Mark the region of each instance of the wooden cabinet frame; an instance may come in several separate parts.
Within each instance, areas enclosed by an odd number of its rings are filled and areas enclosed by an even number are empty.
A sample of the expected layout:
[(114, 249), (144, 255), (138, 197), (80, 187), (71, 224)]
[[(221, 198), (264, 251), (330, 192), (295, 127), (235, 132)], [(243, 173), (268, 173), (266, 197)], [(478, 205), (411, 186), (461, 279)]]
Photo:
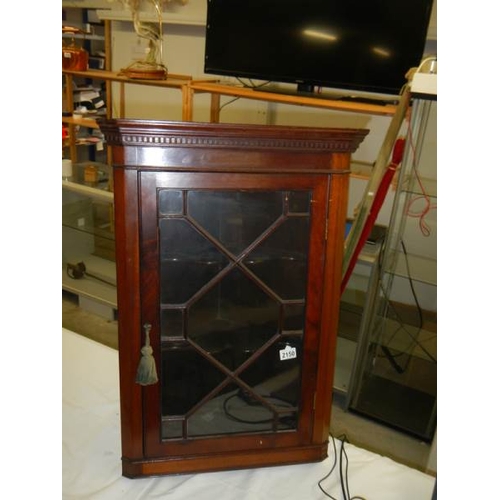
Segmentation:
[[(329, 432), (344, 232), (346, 214), (350, 156), (368, 132), (362, 129), (332, 129), (211, 124), (130, 120), (106, 120), (99, 125), (113, 149), (118, 291), (122, 458), (123, 474), (128, 477), (195, 472), (319, 461), (326, 457)], [(248, 432), (166, 440), (160, 436), (160, 385), (140, 386), (134, 380), (144, 341), (144, 322), (152, 323), (151, 342), (157, 367), (161, 364), (160, 351), (158, 288), (160, 284), (158, 265), (157, 190), (161, 188), (184, 189), (266, 190), (309, 189), (312, 193), (308, 276), (301, 378), (301, 395), (297, 430), (282, 432)]]

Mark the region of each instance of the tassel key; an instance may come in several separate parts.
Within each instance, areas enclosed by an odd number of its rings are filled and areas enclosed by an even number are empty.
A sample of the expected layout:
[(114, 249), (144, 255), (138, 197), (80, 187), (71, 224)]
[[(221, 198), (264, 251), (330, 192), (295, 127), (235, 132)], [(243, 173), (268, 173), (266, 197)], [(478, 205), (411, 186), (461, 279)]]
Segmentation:
[(150, 344), (150, 336), (151, 324), (147, 323), (144, 325), (145, 335), (145, 343), (141, 350), (141, 358), (138, 367), (135, 382), (142, 386), (152, 385), (158, 382), (158, 379), (155, 360), (153, 354), (153, 350)]

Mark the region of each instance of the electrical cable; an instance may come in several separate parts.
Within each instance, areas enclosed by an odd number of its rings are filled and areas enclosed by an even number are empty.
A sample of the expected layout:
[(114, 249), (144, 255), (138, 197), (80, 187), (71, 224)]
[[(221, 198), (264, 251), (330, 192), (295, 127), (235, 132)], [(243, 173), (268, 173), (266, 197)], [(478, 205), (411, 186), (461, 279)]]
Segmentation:
[[(341, 486), (344, 493), (344, 489), (345, 491), (344, 496), (345, 500), (366, 500), (365, 498), (357, 495), (353, 497), (350, 496), (348, 481), (348, 458), (347, 453), (345, 449), (345, 444), (350, 442), (345, 434), (341, 440), (340, 461), (339, 465), (341, 472)], [(345, 457), (346, 465), (345, 469), (345, 473), (343, 473), (342, 460), (343, 455)], [(346, 475), (344, 479), (344, 474)]]
[[(406, 331), (410, 335), (405, 329), (405, 324), (399, 313), (390, 299), (388, 294), (381, 281), (379, 279), (378, 285), (380, 288), (388, 306), (392, 309), (399, 323), (399, 327), (394, 331), (389, 339), (385, 342), (386, 346), (380, 347), (384, 355), (380, 356), (379, 354), (377, 357), (387, 358), (391, 364), (398, 373), (402, 373), (405, 371), (396, 362), (395, 358), (406, 354), (404, 351), (397, 354), (392, 353), (389, 349), (389, 345), (397, 334), (402, 330)], [(422, 318), (420, 304), (414, 288), (412, 286), (413, 298), (419, 310), (419, 317)], [(380, 252), (377, 261), (376, 265), (379, 271), (382, 269), (382, 252)], [(410, 268), (407, 265), (407, 274), (410, 280), (411, 280)], [(419, 330), (419, 332), (423, 325), (422, 319), (421, 320)], [(384, 331), (386, 324), (384, 321)]]
[[(347, 452), (345, 449), (345, 442), (350, 443), (345, 433), (337, 438), (341, 441), (340, 453), (338, 455), (334, 436), (331, 432), (330, 435), (334, 452), (334, 459), (333, 464), (328, 473), (321, 479), (317, 483), (319, 488), (325, 496), (333, 500), (338, 500), (327, 492), (322, 485), (323, 482), (332, 475), (338, 462), (339, 462), (339, 472), (341, 488), (342, 490), (343, 500), (366, 500), (364, 497), (358, 496), (351, 497), (350, 494), (348, 482), (348, 459)], [(345, 473), (342, 464), (342, 457), (345, 456)]]
[(340, 481), (341, 485), (342, 492), (344, 500), (349, 500), (350, 498), (347, 481), (344, 485), (343, 471), (342, 460), (343, 455), (346, 454), (346, 476), (347, 474), (348, 462), (347, 455), (345, 451), (345, 440), (348, 438), (344, 435), (341, 440), (341, 444), (339, 456)]
[(271, 83), (271, 80), (255, 85), (250, 78), (249, 82), (250, 80), (250, 84), (245, 83), (241, 78), (237, 77), (235, 79), (243, 85), (243, 87), (248, 88), (257, 89), (267, 85)]
[(219, 107), (219, 112), (226, 106), (240, 99), (240, 97), (236, 97), (231, 100), (225, 103)]
[(408, 254), (405, 243), (402, 238), (400, 241), (405, 259), (405, 264), (408, 276), (408, 280), (414, 300), (417, 307), (418, 314), (419, 318), (419, 330), (423, 328), (424, 323), (423, 314), (414, 285), (412, 276), (411, 275), (409, 261)]
[(432, 61), (436, 61), (437, 63), (437, 56), (431, 56), (424, 58), (420, 63), (416, 70), (416, 72), (420, 72), (422, 68), (427, 62)]
[[(268, 81), (258, 85), (253, 84), (253, 83), (250, 79), (250, 84), (245, 83), (244, 81), (237, 77), (236, 76), (236, 80), (242, 84), (244, 88), (258, 89), (272, 82)], [(219, 112), (226, 106), (242, 98), (240, 97), (236, 97), (225, 103), (219, 107)]]
[(404, 372), (408, 368), (411, 358), (410, 350), (412, 353), (414, 349), (417, 345), (429, 356), (428, 352), (423, 347), (421, 341), (417, 341), (418, 336), (423, 328), (424, 322), (422, 309), (418, 300), (412, 277), (411, 276), (408, 255), (408, 253), (404, 242), (401, 238), (401, 245), (403, 249), (403, 253), (405, 258), (405, 263), (409, 282), (413, 297), (417, 306), (417, 310), (419, 315), (419, 327), (417, 332), (417, 336), (413, 337), (413, 343), (410, 343), (404, 350), (408, 355), (407, 363), (403, 370)]
[[(426, 349), (418, 339), (403, 326), (404, 322), (392, 303), (388, 299), (388, 304), (396, 315), (401, 325), (397, 331), (402, 330), (413, 340), (414, 344), (419, 346), (425, 353), (429, 358), (429, 359), (435, 363), (437, 363), (437, 359)], [(387, 298), (386, 292), (382, 289), (385, 297)]]
[[(389, 347), (390, 342), (394, 339), (395, 335), (401, 330), (405, 332), (413, 341), (405, 351), (418, 345), (425, 353), (432, 362), (437, 363), (437, 359), (422, 345), (421, 341), (404, 327), (405, 324), (401, 316), (390, 299), (384, 286), (380, 283), (381, 290), (389, 306), (396, 316), (400, 326), (392, 335), (386, 343), (386, 347)], [(403, 240), (401, 240), (407, 271), (407, 276), (415, 303), (419, 312), (419, 319), (420, 323), (417, 334), (418, 335), (422, 329), (423, 325), (423, 319), (422, 310), (413, 284), (413, 280), (410, 271), (408, 257), (406, 247), (404, 244)], [(404, 370), (408, 367), (408, 362), (407, 365)]]
[[(409, 121), (407, 136), (409, 141), (411, 152), (411, 167), (418, 184), (422, 193), (421, 195), (415, 196), (410, 200), (406, 208), (405, 213), (410, 217), (419, 219), (419, 226), (422, 233), (425, 237), (430, 236), (431, 231), (425, 220), (426, 217), (431, 210), (437, 209), (437, 204), (433, 204), (424, 186), (418, 171), (416, 161), (416, 154), (415, 145), (413, 139), (413, 131), (411, 125), (411, 120)], [(412, 212), (411, 208), (416, 202), (424, 199), (425, 205), (420, 211)]]
[[(418, 333), (423, 327), (423, 315), (421, 307), (413, 284), (413, 280), (411, 276), (408, 257), (406, 247), (403, 240), (401, 238), (400, 242), (402, 246), (405, 259), (405, 262), (408, 280), (414, 301), (417, 308), (419, 318)], [(399, 320), (400, 326), (391, 336), (389, 340), (386, 342), (387, 347), (401, 329), (405, 330), (404, 329), (404, 322), (396, 309), (394, 305), (390, 300), (386, 292), (382, 286), (382, 291), (388, 303), (393, 311), (396, 315), (398, 320)]]
[[(258, 420), (248, 420), (238, 417), (232, 413), (229, 409), (228, 405), (231, 400), (236, 397), (243, 401), (244, 401), (238, 392), (226, 398), (223, 403), (223, 409), (226, 416), (230, 419), (236, 422), (246, 424), (264, 424), (273, 422), (275, 418), (270, 418)], [(286, 401), (282, 399), (273, 396), (270, 398), (266, 398), (271, 404), (278, 408), (283, 408), (288, 409), (292, 412), (296, 409)], [(289, 415), (284, 415), (278, 419), (282, 424), (289, 425), (289, 420), (293, 420), (293, 416)], [(281, 402), (287, 404), (280, 405), (276, 404), (275, 401)], [(257, 404), (253, 405), (247, 402), (247, 406), (258, 406)]]
[(337, 500), (336, 498), (331, 495), (323, 488), (322, 484), (325, 480), (329, 478), (335, 469), (337, 462), (337, 451), (334, 437), (330, 432), (330, 436), (332, 439), (332, 443), (334, 451), (334, 461), (332, 466), (327, 474), (321, 479), (317, 483), (320, 490), (328, 497), (333, 500)]
[(228, 404), (230, 400), (238, 396), (238, 394), (233, 394), (224, 400), (223, 405), (224, 412), (226, 416), (230, 419), (239, 423), (250, 424), (263, 424), (272, 422), (273, 420), (272, 418), (268, 419), (256, 420), (247, 420), (237, 417), (230, 412), (228, 408)]

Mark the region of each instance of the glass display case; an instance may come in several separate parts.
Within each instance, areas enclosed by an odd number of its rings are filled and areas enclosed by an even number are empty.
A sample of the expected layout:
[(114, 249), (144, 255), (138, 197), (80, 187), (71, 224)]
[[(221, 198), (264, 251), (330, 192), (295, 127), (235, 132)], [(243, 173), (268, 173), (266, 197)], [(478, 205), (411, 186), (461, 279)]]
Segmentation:
[(436, 423), (437, 397), (437, 220), (436, 216), (437, 200), (437, 133), (436, 129), (437, 99), (414, 98), (411, 119), (407, 136), (407, 141), (382, 259), (375, 312), (370, 330), (363, 340), (360, 373), (353, 390), (350, 406), (352, 410), (390, 425), (428, 441), (432, 440)]
[(352, 390), (359, 375), (362, 340), (368, 333), (371, 323), (376, 297), (380, 263), (381, 249), (385, 232), (385, 227), (377, 226), (377, 230), (364, 246), (359, 256), (351, 276), (341, 297), (334, 383), (334, 391), (345, 409), (348, 408), (352, 395)]
[(78, 296), (80, 307), (110, 319), (114, 318), (117, 305), (116, 290), (115, 247), (113, 205), (113, 194), (110, 188), (112, 171), (108, 165), (94, 162), (84, 162), (72, 165), (72, 176), (62, 179), (62, 289)]

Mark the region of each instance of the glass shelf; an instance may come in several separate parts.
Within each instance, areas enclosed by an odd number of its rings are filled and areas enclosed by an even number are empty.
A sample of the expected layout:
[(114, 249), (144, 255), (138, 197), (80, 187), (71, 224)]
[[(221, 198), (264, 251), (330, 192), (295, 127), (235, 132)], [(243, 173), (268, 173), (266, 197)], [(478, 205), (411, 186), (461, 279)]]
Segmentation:
[[(62, 275), (62, 289), (82, 297), (86, 298), (115, 309), (117, 308), (116, 272), (114, 262), (98, 257), (92, 255), (76, 254), (72, 254), (63, 260)], [(88, 272), (98, 277), (102, 279), (100, 280), (87, 276), (80, 279), (72, 279), (67, 272), (67, 263), (76, 263), (78, 262), (84, 262)]]
[[(78, 163), (73, 165), (73, 174), (72, 176), (62, 180), (62, 186), (63, 190), (71, 191), (103, 202), (113, 203), (114, 197), (111, 187), (111, 181), (110, 168), (108, 165), (98, 162), (86, 161), (88, 162)], [(97, 168), (97, 182), (91, 183), (85, 181), (85, 167), (92, 166)]]
[[(68, 181), (63, 181), (62, 204), (62, 289), (79, 296), (79, 306), (112, 320), (117, 305), (116, 286), (115, 243), (113, 212), (113, 204), (109, 200), (101, 199), (103, 192), (112, 197), (113, 193), (74, 182)], [(80, 263), (84, 263), (84, 273), (80, 277), (70, 270), (72, 266), (76, 266)]]
[(88, 198), (63, 204), (62, 213), (62, 222), (63, 226), (70, 228), (102, 238), (114, 241), (114, 231), (112, 225), (112, 221), (110, 214), (111, 205), (108, 203), (104, 203)]
[(427, 256), (409, 254), (405, 255), (401, 250), (393, 250), (393, 259), (394, 265), (391, 271), (394, 276), (398, 276), (404, 278), (409, 278), (413, 281), (435, 285), (437, 284), (437, 262), (436, 258), (426, 257)]
[(405, 176), (402, 180), (401, 189), (402, 192), (407, 193), (411, 195), (425, 195), (425, 194), (435, 202), (437, 198), (437, 179), (428, 178), (424, 177), (420, 177), (420, 184), (413, 174)]
[[(74, 248), (78, 251), (77, 241), (82, 248), (82, 254), (96, 255), (114, 262), (115, 247), (113, 193), (109, 189), (111, 181), (109, 173), (110, 166), (96, 162), (85, 162), (73, 165), (73, 176), (66, 180), (62, 180), (62, 216), (63, 238), (67, 235), (65, 248)], [(85, 181), (85, 169), (90, 166), (94, 168), (92, 178), (97, 179), (96, 183)]]

